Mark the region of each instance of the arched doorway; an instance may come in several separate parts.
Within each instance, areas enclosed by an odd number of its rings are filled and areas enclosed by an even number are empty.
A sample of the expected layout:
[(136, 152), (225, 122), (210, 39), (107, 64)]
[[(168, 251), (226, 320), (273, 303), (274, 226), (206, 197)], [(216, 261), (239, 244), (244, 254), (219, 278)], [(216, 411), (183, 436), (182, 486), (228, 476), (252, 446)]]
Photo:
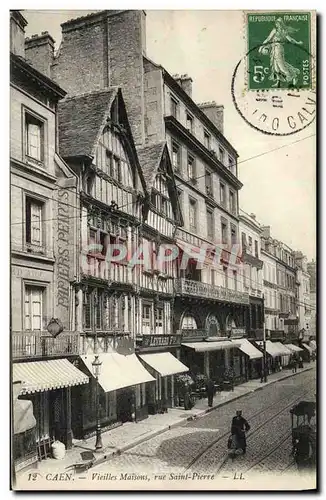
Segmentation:
[(232, 328), (236, 328), (237, 326), (233, 316), (230, 313), (227, 317), (226, 322), (226, 332), (229, 333), (231, 332)]
[(188, 313), (185, 313), (182, 319), (181, 324), (181, 330), (186, 330), (197, 329), (197, 322), (195, 318), (192, 314)]
[(220, 324), (216, 316), (211, 314), (207, 317), (206, 322), (206, 327), (208, 335), (208, 337), (216, 337), (221, 336), (221, 331)]

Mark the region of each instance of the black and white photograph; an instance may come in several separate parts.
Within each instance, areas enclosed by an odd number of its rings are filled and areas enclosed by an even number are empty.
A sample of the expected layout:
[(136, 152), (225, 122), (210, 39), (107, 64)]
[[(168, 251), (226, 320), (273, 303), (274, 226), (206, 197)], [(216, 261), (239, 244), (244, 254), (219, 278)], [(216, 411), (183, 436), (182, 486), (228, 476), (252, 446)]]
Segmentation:
[(24, 9), (7, 11), (10, 39), (10, 187), (9, 212), (10, 236), (10, 316), (10, 437), (11, 489), (18, 491), (317, 491), (318, 362), (319, 358), (316, 229), (317, 166), (316, 10), (238, 10), (199, 10), (195, 10), (104, 10)]

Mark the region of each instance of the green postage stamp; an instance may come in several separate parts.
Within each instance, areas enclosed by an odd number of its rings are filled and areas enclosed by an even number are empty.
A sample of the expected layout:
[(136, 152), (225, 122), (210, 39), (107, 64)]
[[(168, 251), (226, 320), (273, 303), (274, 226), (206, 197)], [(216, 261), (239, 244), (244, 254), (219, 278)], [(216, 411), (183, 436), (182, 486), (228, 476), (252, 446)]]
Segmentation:
[(247, 86), (248, 90), (260, 91), (274, 89), (304, 89), (308, 90), (312, 88), (312, 63), (313, 59), (311, 53), (311, 12), (259, 12), (253, 13), (246, 13), (247, 45)]

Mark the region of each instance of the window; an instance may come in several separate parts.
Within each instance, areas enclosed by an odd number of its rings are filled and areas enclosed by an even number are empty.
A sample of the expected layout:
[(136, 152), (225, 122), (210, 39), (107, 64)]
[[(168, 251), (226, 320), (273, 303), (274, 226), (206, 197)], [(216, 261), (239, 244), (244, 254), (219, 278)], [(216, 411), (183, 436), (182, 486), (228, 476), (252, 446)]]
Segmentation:
[(190, 230), (196, 232), (196, 201), (191, 199), (189, 201), (189, 226)]
[(26, 143), (26, 148), (25, 152), (28, 157), (39, 162), (44, 162), (44, 122), (36, 118), (28, 113), (26, 113), (25, 116)]
[(163, 316), (164, 318), (163, 312), (163, 308), (157, 308), (156, 315), (156, 323), (157, 333), (163, 333)]
[(40, 287), (32, 286), (25, 286), (25, 296), (24, 329), (33, 331), (34, 330), (42, 330), (43, 324), (43, 295), (44, 289)]
[(90, 329), (91, 327), (91, 292), (89, 291), (83, 293), (83, 329)]
[(195, 160), (192, 156), (188, 154), (187, 163), (187, 171), (188, 179), (194, 181), (195, 179)]
[(230, 156), (228, 156), (228, 168), (231, 170), (233, 170), (233, 168), (235, 165), (235, 163), (232, 157)]
[(258, 259), (258, 242), (256, 239), (254, 242), (254, 247), (255, 255)]
[(233, 280), (234, 288), (233, 288), (236, 292), (237, 288), (237, 271), (233, 271)]
[(237, 243), (237, 238), (236, 227), (235, 227), (231, 225), (231, 244), (234, 245)]
[(252, 249), (253, 251), (252, 246), (252, 237), (250, 236), (248, 237), (249, 247), (249, 251), (252, 255)]
[(219, 160), (222, 161), (220, 162), (224, 164), (224, 158), (225, 152), (223, 148), (221, 147), (219, 147)]
[(213, 240), (214, 238), (214, 217), (213, 210), (207, 209), (207, 237), (209, 240)]
[(215, 274), (216, 274), (214, 269), (211, 269), (211, 285), (213, 285), (214, 287), (215, 283)]
[(146, 327), (150, 328), (151, 326), (151, 312), (152, 308), (151, 305), (143, 304), (142, 311), (142, 318), (143, 326)]
[(223, 244), (227, 244), (228, 242), (227, 225), (227, 223), (222, 221), (221, 224), (221, 230), (222, 242)]
[(210, 150), (211, 148), (211, 138), (210, 134), (206, 131), (204, 131), (204, 144), (206, 148)]
[(206, 170), (205, 171), (205, 185), (206, 193), (208, 196), (212, 196), (213, 192), (212, 191), (212, 175), (210, 171)]
[(246, 249), (247, 244), (246, 239), (246, 235), (243, 231), (241, 235), (242, 246), (242, 250), (245, 251)]
[(193, 118), (188, 112), (186, 115), (186, 129), (190, 132), (192, 133), (193, 131)]
[(95, 326), (97, 330), (101, 330), (103, 329), (104, 309), (104, 299), (103, 290), (95, 290), (94, 293), (94, 304), (95, 322)]
[(224, 184), (220, 182), (220, 204), (223, 206), (225, 206), (226, 201), (225, 192), (225, 186)]
[(171, 98), (171, 103), (170, 101), (171, 111), (171, 115), (175, 118), (177, 119), (178, 117), (178, 101), (172, 97)]
[(224, 287), (227, 288), (228, 288), (228, 268), (223, 266), (224, 280)]
[(230, 212), (234, 214), (236, 214), (235, 192), (234, 194), (234, 192), (230, 190), (229, 193), (229, 202)]
[(177, 143), (173, 142), (172, 145), (172, 162), (173, 168), (175, 171), (179, 171), (181, 168), (181, 149), (179, 145)]
[(25, 209), (25, 239), (27, 246), (28, 250), (39, 250), (42, 248), (43, 240), (43, 221), (42, 223), (43, 215), (43, 211), (44, 203), (38, 200), (26, 196)]

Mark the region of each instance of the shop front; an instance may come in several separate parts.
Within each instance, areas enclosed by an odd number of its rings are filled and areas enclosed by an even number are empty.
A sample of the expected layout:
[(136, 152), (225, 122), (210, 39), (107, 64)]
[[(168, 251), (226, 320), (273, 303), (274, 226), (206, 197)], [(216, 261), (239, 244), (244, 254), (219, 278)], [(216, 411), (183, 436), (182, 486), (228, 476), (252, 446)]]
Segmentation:
[(129, 421), (140, 421), (148, 416), (147, 397), (147, 384), (155, 383), (155, 378), (147, 371), (134, 353), (124, 355), (113, 351), (100, 354), (101, 371), (98, 377), (98, 382), (93, 373), (94, 354), (81, 355), (80, 360), (80, 368), (86, 372), (90, 379), (87, 386), (79, 390), (75, 390), (73, 394), (73, 425), (74, 435), (80, 439), (94, 434), (98, 417), (97, 410), (97, 394), (99, 395), (100, 411), (99, 417), (102, 429), (108, 428)]
[(33, 403), (29, 400), (22, 400), (18, 399), (20, 393), (22, 389), (22, 382), (17, 380), (13, 384), (13, 390), (12, 394), (13, 404), (13, 431), (12, 450), (13, 466), (15, 475), (23, 471), (27, 468), (32, 468), (37, 466), (38, 456), (37, 452), (35, 434), (36, 420), (33, 413)]
[(242, 337), (242, 338), (231, 339), (231, 341), (240, 344), (238, 351), (240, 355), (240, 360), (239, 367), (235, 366), (234, 370), (236, 375), (240, 372), (241, 381), (245, 380), (246, 381), (256, 378), (260, 377), (262, 368), (262, 360), (263, 356), (262, 352), (255, 347), (248, 339)]
[[(274, 373), (281, 370), (282, 363), (282, 356), (289, 356), (289, 351), (284, 345), (279, 342), (272, 342), (271, 340), (267, 340), (266, 343), (267, 365), (267, 369), (269, 374)], [(264, 341), (256, 341), (256, 343), (262, 351), (264, 345)]]
[(175, 376), (188, 371), (188, 367), (181, 363), (177, 358), (181, 343), (181, 335), (164, 335), (156, 334), (154, 335), (143, 335), (137, 339), (137, 354), (146, 369), (155, 379), (155, 384), (147, 384), (147, 395), (148, 413), (153, 414), (163, 412), (170, 408), (178, 405), (178, 390)]
[[(197, 357), (201, 357), (201, 366), (203, 366), (203, 370), (200, 375), (202, 375), (207, 379), (211, 379), (220, 384), (224, 382), (230, 376), (226, 374), (232, 366), (226, 364), (228, 360), (233, 358), (233, 351), (237, 349), (241, 345), (237, 341), (231, 342), (227, 337), (221, 337), (211, 338), (209, 337), (204, 340), (197, 342), (182, 342), (182, 346), (184, 354), (185, 364), (192, 356), (194, 352)], [(192, 365), (188, 364), (190, 372), (195, 378), (199, 375), (194, 374)], [(226, 353), (231, 354), (226, 357)]]
[(55, 360), (37, 361), (13, 364), (13, 381), (21, 380), (22, 386), (19, 402), (25, 406), (27, 411), (28, 405), (32, 405), (36, 424), (32, 433), (24, 436), (26, 442), (21, 449), (32, 446), (33, 439), (35, 441), (38, 460), (47, 459), (51, 454), (51, 446), (54, 441), (59, 440), (68, 448), (72, 447), (71, 404), (71, 387), (83, 385), (88, 383), (89, 378), (66, 359), (57, 359)]

